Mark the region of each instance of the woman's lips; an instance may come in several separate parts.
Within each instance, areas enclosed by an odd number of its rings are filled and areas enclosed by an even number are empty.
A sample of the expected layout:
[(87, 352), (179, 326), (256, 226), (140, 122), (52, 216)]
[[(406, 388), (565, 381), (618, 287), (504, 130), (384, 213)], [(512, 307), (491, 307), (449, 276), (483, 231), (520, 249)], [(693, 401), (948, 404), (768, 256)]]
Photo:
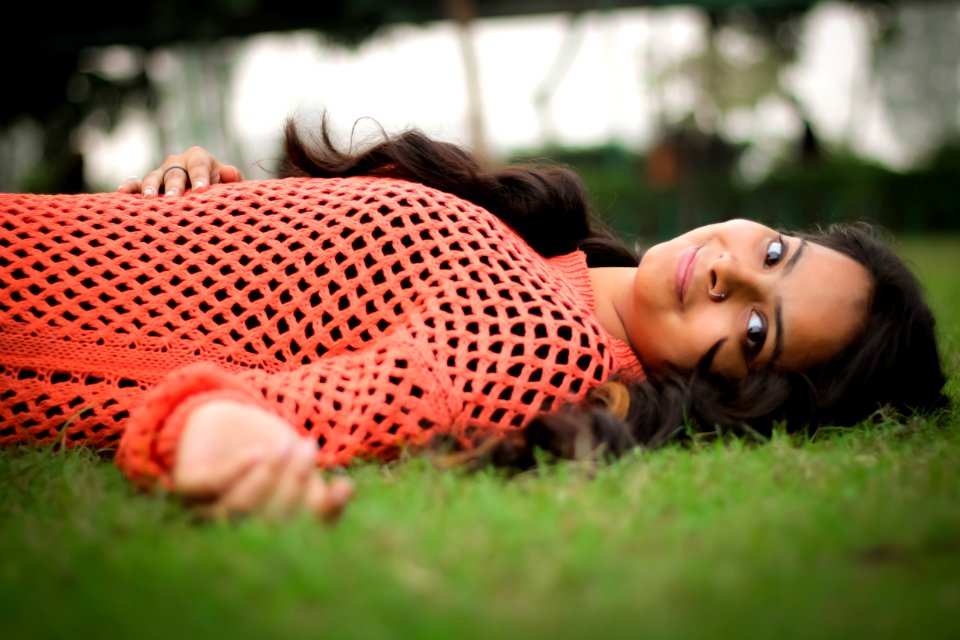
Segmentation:
[(700, 247), (692, 247), (683, 251), (680, 256), (677, 266), (675, 278), (678, 297), (682, 308), (684, 302), (686, 293), (692, 277), (696, 256), (699, 251)]

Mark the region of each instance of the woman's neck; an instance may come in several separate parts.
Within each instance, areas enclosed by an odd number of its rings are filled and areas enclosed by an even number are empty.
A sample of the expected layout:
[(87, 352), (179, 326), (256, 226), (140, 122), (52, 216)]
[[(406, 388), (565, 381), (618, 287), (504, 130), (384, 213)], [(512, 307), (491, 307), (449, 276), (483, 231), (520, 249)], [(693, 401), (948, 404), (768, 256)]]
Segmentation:
[(630, 316), (633, 285), (637, 267), (603, 267), (601, 268), (590, 268), (589, 272), (594, 292), (595, 302), (594, 315), (607, 332), (616, 338), (630, 345), (629, 335), (626, 329), (626, 323)]

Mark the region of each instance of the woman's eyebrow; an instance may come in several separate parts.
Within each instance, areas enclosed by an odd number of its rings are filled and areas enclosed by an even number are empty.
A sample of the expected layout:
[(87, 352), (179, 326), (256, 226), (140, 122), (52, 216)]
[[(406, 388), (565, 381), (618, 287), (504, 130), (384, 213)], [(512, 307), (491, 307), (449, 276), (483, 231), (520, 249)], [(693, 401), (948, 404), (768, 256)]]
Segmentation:
[[(774, 348), (768, 364), (774, 364), (782, 353), (784, 341), (783, 330), (783, 323), (782, 300), (779, 296), (775, 300), (774, 305), (775, 311), (774, 315), (776, 328)], [(807, 244), (807, 240), (803, 239), (793, 254), (785, 264), (781, 272), (781, 278), (787, 276), (794, 267), (801, 256)]]
[(700, 359), (697, 364), (697, 370), (702, 374), (708, 374), (714, 359), (719, 350), (728, 339), (729, 338), (721, 338), (714, 343)]
[[(769, 364), (774, 364), (781, 355), (783, 347), (783, 330), (782, 307), (782, 299), (778, 296), (775, 300), (775, 311), (774, 315), (776, 328), (774, 348), (770, 359)], [(799, 248), (798, 251), (795, 255), (799, 254)]]
[[(783, 330), (783, 322), (782, 299), (778, 295), (774, 300), (774, 322), (776, 329), (774, 339), (774, 345), (771, 356), (767, 363), (767, 366), (774, 365), (782, 353), (784, 341)], [(787, 276), (794, 267), (801, 256), (807, 244), (807, 239), (801, 239), (799, 244), (788, 260), (784, 265), (780, 273), (780, 278)], [(718, 344), (714, 346), (718, 349)], [(749, 370), (749, 361), (747, 364)]]
[(803, 238), (796, 250), (784, 266), (782, 272), (782, 276), (786, 276), (794, 267), (801, 256), (807, 244), (807, 240)]

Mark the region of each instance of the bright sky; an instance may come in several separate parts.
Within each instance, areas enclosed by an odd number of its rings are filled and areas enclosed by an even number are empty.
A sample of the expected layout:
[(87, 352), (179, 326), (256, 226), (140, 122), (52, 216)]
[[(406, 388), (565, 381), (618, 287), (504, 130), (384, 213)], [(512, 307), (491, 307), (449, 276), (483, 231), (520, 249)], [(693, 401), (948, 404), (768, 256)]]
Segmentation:
[[(651, 77), (671, 60), (678, 61), (704, 46), (701, 14), (689, 8), (598, 12), (587, 17), (576, 55), (550, 102), (547, 123), (538, 118), (533, 95), (549, 74), (570, 25), (565, 15), (479, 21), (474, 32), (488, 145), (494, 152), (539, 146), (550, 137), (563, 144), (586, 145), (616, 141), (641, 149), (652, 141), (660, 109), (667, 114), (688, 111), (694, 94), (680, 83), (655, 91)], [(390, 132), (414, 125), (438, 137), (469, 145), (464, 69), (456, 31), (449, 23), (436, 23), (424, 26), (400, 26), (385, 31), (354, 51), (327, 44), (311, 32), (250, 38), (238, 51), (230, 112), (248, 164), (244, 167), (249, 178), (265, 174), (248, 163), (274, 158), (282, 120), (291, 113), (313, 118), (326, 107), (338, 132), (346, 139), (355, 120), (369, 116)], [(856, 10), (844, 4), (821, 3), (809, 16), (799, 62), (785, 79), (812, 115), (819, 132), (829, 141), (844, 141), (858, 151), (895, 165), (905, 162), (908, 156), (891, 135), (878, 106), (856, 101), (864, 82), (871, 27)], [(141, 119), (129, 118), (111, 136), (93, 135), (88, 142), (93, 150), (89, 171), (93, 183), (113, 185), (128, 174), (145, 172), (153, 158), (153, 130)], [(777, 146), (798, 132), (799, 123), (788, 106), (772, 99), (728, 119), (724, 131), (756, 144), (746, 169), (760, 171)], [(177, 94), (180, 65), (168, 59), (153, 62), (156, 72)], [(174, 131), (169, 137), (170, 151), (211, 142)]]

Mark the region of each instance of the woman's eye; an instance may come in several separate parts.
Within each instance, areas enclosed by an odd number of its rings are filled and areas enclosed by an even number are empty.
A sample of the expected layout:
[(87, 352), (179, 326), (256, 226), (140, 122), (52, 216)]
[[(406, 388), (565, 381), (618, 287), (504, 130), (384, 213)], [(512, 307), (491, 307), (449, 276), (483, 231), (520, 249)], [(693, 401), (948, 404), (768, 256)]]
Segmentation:
[(751, 311), (748, 321), (746, 335), (747, 348), (751, 355), (756, 355), (762, 350), (767, 336), (767, 328), (765, 319), (762, 315), (755, 311)]
[(778, 240), (771, 242), (768, 246), (766, 253), (764, 264), (768, 267), (776, 265), (781, 259), (785, 250), (785, 244), (781, 236)]

